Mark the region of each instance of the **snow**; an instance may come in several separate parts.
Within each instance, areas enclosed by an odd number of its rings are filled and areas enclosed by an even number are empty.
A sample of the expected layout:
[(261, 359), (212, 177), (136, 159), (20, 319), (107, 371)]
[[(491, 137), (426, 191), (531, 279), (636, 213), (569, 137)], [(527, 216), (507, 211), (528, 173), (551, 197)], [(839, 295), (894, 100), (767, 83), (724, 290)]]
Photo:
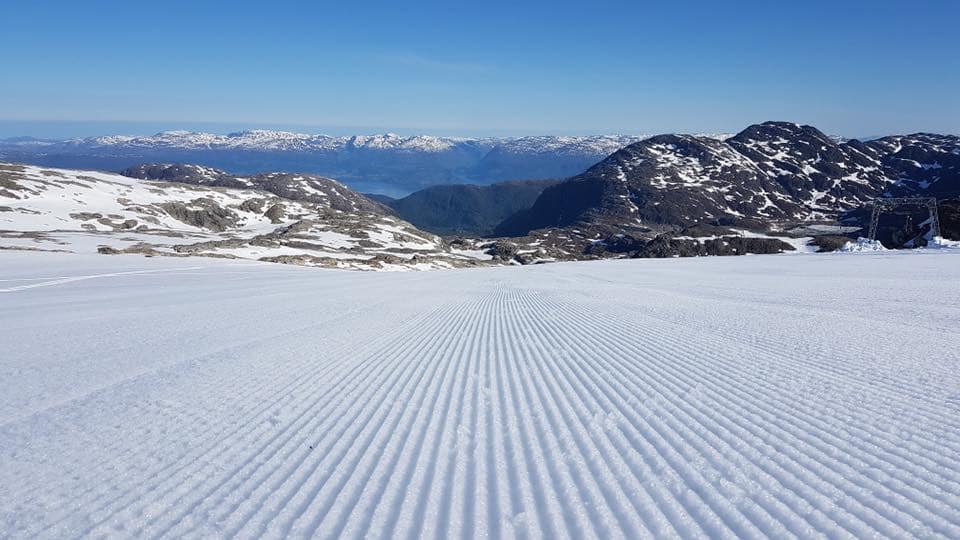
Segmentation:
[[(128, 149), (231, 150), (271, 151), (339, 151), (353, 149), (384, 151), (438, 153), (473, 146), (489, 149), (496, 147), (504, 153), (553, 153), (572, 156), (606, 156), (621, 148), (649, 137), (649, 135), (626, 135), (620, 134), (573, 136), (529, 136), (500, 138), (442, 137), (422, 134), (407, 136), (390, 133), (368, 135), (334, 136), (258, 129), (220, 134), (179, 130), (161, 132), (150, 136), (113, 135), (72, 139), (64, 141), (46, 141), (37, 139), (21, 141), (5, 140), (4, 144), (39, 148), (60, 145), (76, 148), (104, 149), (112, 147)], [(700, 133), (695, 136), (719, 140), (730, 138), (731, 133)]]
[(886, 249), (879, 240), (872, 240), (862, 237), (860, 237), (855, 241), (848, 242), (841, 247), (840, 247), (838, 251), (843, 252), (853, 252), (876, 251), (886, 251)]
[[(292, 201), (261, 191), (138, 180), (115, 174), (12, 165), (9, 174), (13, 198), (4, 197), (0, 210), (0, 250), (21, 249), (96, 253), (101, 246), (172, 255), (182, 254), (185, 246), (210, 242), (214, 244), (189, 249), (194, 254), (258, 259), (276, 257), (299, 257), (298, 263), (328, 265), (336, 258), (337, 266), (368, 270), (381, 268), (376, 255), (407, 261), (383, 270), (445, 268), (478, 258), (447, 251), (439, 237), (426, 233), (399, 219), (357, 211), (349, 212), (330, 209), (328, 202)], [(174, 201), (190, 209), (201, 209), (214, 202), (222, 212), (234, 218), (221, 230), (207, 229), (178, 220), (163, 205)], [(354, 203), (355, 195), (334, 180), (293, 176), (306, 192)], [(262, 210), (281, 203), (286, 217), (273, 222)], [(285, 230), (294, 225), (298, 231), (281, 240), (260, 237)]]
[(528, 154), (532, 153), (568, 155), (606, 156), (624, 147), (647, 138), (643, 135), (636, 136), (620, 135), (601, 135), (599, 136), (529, 136), (497, 140), (497, 147), (500, 152), (511, 154)]
[[(249, 130), (225, 134), (183, 131), (168, 131), (149, 136), (130, 136), (118, 135), (73, 139), (61, 143), (76, 148), (94, 148), (209, 150), (296, 151), (339, 151), (355, 149), (381, 151), (440, 153), (472, 145), (489, 149), (498, 146), (505, 152), (558, 153), (568, 155), (591, 155), (605, 156), (629, 144), (642, 140), (646, 136), (616, 135), (574, 136), (536, 136), (501, 138), (440, 137), (428, 135), (401, 136), (393, 133), (368, 135), (334, 136), (267, 130)], [(60, 143), (28, 141), (22, 145), (42, 147)], [(712, 137), (724, 137), (724, 135), (710, 135)]]
[[(150, 224), (181, 232), (204, 232), (199, 228), (179, 221), (162, 212), (150, 211), (149, 207), (160, 203), (177, 202), (189, 204), (200, 198), (208, 199), (224, 206), (235, 205), (252, 198), (264, 198), (270, 195), (250, 190), (229, 190), (182, 184), (155, 183), (128, 178), (117, 174), (45, 168), (26, 165), (19, 179), (19, 189), (12, 190), (19, 199), (4, 199), (3, 205), (13, 212), (0, 212), (0, 230), (17, 231), (47, 231), (71, 229), (80, 230), (86, 225), (100, 231), (112, 231), (114, 228), (89, 217), (83, 218), (74, 215), (84, 212), (115, 216), (107, 220), (118, 224), (130, 219), (142, 225), (148, 215)], [(269, 220), (262, 215), (237, 209), (236, 213), (242, 220), (244, 225), (254, 231), (270, 225)], [(288, 203), (294, 211), (305, 211), (298, 203)]]
[(464, 257), (469, 259), (484, 260), (488, 261), (493, 259), (493, 255), (487, 253), (487, 250), (479, 249), (465, 249), (451, 248), (450, 250), (453, 254)]
[(928, 244), (924, 249), (960, 249), (960, 241), (946, 239), (940, 236), (933, 236)]
[(960, 288), (960, 251), (871, 252), (860, 256), (752, 257), (609, 261), (393, 274), (362, 273), (226, 260), (116, 257), (7, 252), (0, 259), (0, 538), (122, 537), (465, 537), (960, 537)]

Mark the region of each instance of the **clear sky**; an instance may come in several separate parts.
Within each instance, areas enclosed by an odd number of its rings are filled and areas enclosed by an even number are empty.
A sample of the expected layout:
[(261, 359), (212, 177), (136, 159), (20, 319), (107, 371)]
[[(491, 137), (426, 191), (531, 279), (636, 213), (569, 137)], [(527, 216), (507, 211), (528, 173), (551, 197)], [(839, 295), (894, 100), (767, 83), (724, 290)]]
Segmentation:
[(773, 119), (813, 124), (830, 133), (854, 136), (920, 131), (960, 133), (960, 1), (735, 1), (513, 2), (479, 1), (310, 2), (38, 1), (0, 3), (0, 135), (67, 136), (112, 133), (149, 133), (164, 129), (204, 129), (222, 132), (251, 126), (335, 133), (385, 131), (475, 135), (695, 132), (738, 130), (751, 123)]

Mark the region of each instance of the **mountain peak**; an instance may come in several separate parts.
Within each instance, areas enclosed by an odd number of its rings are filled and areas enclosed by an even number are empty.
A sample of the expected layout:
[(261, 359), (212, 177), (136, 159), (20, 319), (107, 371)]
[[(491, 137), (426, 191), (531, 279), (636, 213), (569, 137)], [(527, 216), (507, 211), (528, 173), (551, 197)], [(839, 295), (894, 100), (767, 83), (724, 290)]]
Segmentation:
[(749, 126), (731, 139), (743, 142), (756, 140), (765, 141), (803, 138), (833, 143), (832, 139), (816, 128), (812, 126), (782, 121), (769, 121)]
[(658, 135), (627, 146), (577, 176), (544, 191), (530, 210), (516, 215), (498, 229), (505, 234), (522, 236), (536, 229), (571, 226), (589, 231), (632, 230), (642, 227), (684, 226), (721, 221), (770, 224), (835, 218), (844, 212), (855, 209), (889, 193), (904, 196), (955, 196), (960, 193), (960, 139), (931, 135), (885, 137), (868, 143), (835, 141), (814, 127), (787, 122), (766, 122), (753, 125), (724, 141), (706, 137), (672, 134)]

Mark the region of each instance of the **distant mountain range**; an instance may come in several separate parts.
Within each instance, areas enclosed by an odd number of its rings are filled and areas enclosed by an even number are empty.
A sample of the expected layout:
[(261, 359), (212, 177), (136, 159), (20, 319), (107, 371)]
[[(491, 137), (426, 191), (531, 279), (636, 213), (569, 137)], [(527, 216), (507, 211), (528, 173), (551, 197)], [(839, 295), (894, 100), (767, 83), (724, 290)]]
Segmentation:
[[(566, 179), (429, 186), (401, 198), (361, 194), (334, 179), (302, 172), (234, 173), (206, 165), (143, 163), (123, 169), (122, 176), (9, 164), (0, 169), (0, 248), (15, 249), (105, 245), (114, 251), (244, 257), (330, 266), (369, 267), (444, 267), (506, 262), (525, 264), (555, 260), (632, 256), (654, 257), (772, 253), (800, 249), (833, 249), (864, 233), (873, 200), (883, 197), (930, 197), (938, 199), (943, 237), (960, 238), (960, 136), (923, 133), (889, 136), (866, 141), (836, 139), (812, 127), (780, 121), (752, 125), (732, 137), (668, 134), (639, 140), (602, 138), (451, 139), (386, 136), (336, 139), (271, 132), (248, 132), (226, 136), (173, 132), (147, 138), (104, 138), (62, 142), (8, 141), (6, 148), (26, 148), (37, 161), (67, 153), (41, 153), (40, 148), (99, 148), (103, 155), (151, 155), (161, 147), (210, 157), (239, 149), (248, 156), (318, 156), (323, 148), (358, 167), (367, 154), (370, 177), (383, 174), (375, 157), (383, 160), (387, 169), (419, 163), (432, 172), (448, 166), (451, 156), (486, 151), (472, 170), (486, 162), (488, 171), (546, 170), (542, 163), (562, 162), (558, 155), (593, 155), (621, 142), (627, 144)], [(931, 236), (924, 208), (918, 213), (881, 219), (881, 239), (891, 247), (923, 245)]]
[(169, 131), (150, 136), (108, 136), (66, 140), (19, 138), (0, 140), (0, 160), (75, 169), (118, 170), (148, 162), (199, 164), (245, 175), (281, 171), (310, 173), (335, 178), (357, 191), (401, 197), (430, 185), (457, 183), (488, 184), (504, 180), (562, 178), (577, 174), (622, 147), (644, 138), (640, 136), (611, 135), (570, 137), (564, 136), (536, 136), (512, 138), (464, 138), (420, 136), (403, 137), (393, 134), (340, 137), (260, 130), (252, 130), (225, 135), (180, 131)]

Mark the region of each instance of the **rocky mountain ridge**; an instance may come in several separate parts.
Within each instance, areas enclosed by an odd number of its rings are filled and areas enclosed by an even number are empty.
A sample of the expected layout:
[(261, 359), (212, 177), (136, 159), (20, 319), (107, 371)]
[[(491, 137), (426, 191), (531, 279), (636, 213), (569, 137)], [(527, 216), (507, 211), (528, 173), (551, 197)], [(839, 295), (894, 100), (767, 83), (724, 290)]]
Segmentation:
[(272, 172), (248, 176), (233, 175), (219, 169), (191, 164), (143, 164), (122, 170), (120, 175), (145, 180), (176, 182), (200, 186), (210, 186), (243, 189), (255, 189), (269, 192), (286, 199), (321, 204), (336, 210), (352, 212), (364, 212), (378, 214), (392, 214), (390, 210), (380, 203), (354, 192), (336, 180), (316, 175)]
[(724, 141), (689, 135), (664, 135), (652, 137), (623, 148), (577, 176), (544, 190), (532, 207), (507, 219), (494, 231), (499, 236), (523, 236), (538, 229), (571, 227), (608, 232), (649, 232), (664, 228), (682, 228), (702, 223), (729, 224), (762, 229), (777, 228), (785, 224), (838, 219), (882, 196), (929, 196), (941, 198), (960, 197), (960, 138), (950, 135), (919, 134), (887, 137), (866, 142), (854, 140), (838, 142), (812, 127), (783, 122), (768, 122), (752, 126)]

